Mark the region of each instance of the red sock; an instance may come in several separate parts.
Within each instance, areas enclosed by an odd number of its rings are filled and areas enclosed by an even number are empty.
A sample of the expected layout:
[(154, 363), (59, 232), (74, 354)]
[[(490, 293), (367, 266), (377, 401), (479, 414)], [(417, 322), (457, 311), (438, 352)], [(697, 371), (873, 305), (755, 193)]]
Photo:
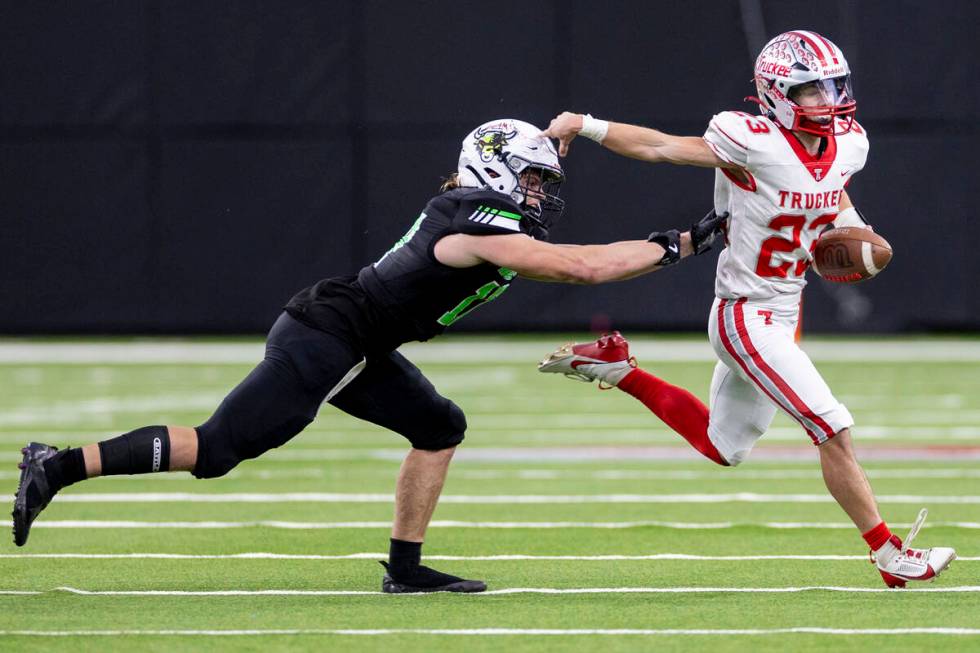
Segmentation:
[(883, 521), (876, 526), (863, 534), (863, 537), (872, 550), (876, 551), (891, 539), (892, 533), (886, 524)]
[(720, 465), (728, 465), (708, 437), (709, 410), (697, 397), (684, 389), (670, 384), (640, 369), (635, 369), (619, 382), (617, 387), (638, 399), (671, 428), (681, 435), (700, 453)]

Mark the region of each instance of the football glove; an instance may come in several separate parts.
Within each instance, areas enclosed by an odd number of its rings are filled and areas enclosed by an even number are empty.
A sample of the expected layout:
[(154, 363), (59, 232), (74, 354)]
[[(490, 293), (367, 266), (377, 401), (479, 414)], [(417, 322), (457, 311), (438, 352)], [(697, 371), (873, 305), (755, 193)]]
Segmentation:
[(690, 230), (692, 245), (695, 254), (699, 255), (711, 249), (711, 245), (718, 235), (722, 233), (725, 227), (729, 214), (727, 213), (717, 214), (712, 210), (700, 220), (692, 225)]
[(656, 243), (664, 249), (664, 253), (659, 265), (663, 267), (674, 264), (680, 260), (680, 233), (675, 229), (664, 232), (653, 232), (647, 237), (648, 242)]

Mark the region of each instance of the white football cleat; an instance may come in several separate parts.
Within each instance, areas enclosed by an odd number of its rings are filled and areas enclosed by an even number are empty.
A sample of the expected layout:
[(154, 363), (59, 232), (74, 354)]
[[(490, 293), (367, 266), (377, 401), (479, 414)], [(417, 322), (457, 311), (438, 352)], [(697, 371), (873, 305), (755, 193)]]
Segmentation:
[(956, 557), (954, 549), (946, 547), (935, 547), (927, 549), (914, 549), (909, 547), (926, 519), (927, 510), (923, 508), (904, 543), (895, 536), (892, 536), (891, 543), (899, 550), (888, 561), (878, 561), (872, 551), (871, 559), (876, 565), (885, 583), (891, 588), (904, 588), (907, 581), (931, 581), (947, 568)]
[(612, 331), (593, 342), (582, 344), (565, 344), (539, 363), (538, 368), (540, 372), (551, 373), (561, 373), (568, 377), (590, 383), (598, 378), (600, 389), (606, 389), (616, 385), (637, 366), (636, 359), (630, 356), (627, 341), (618, 331)]

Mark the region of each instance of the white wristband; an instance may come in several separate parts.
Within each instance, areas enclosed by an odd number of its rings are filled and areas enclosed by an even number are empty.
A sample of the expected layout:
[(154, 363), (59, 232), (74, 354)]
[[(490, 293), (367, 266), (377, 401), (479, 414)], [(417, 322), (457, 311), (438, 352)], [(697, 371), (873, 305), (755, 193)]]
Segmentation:
[(583, 117), (583, 125), (578, 134), (601, 144), (607, 134), (609, 126), (608, 121), (597, 119), (587, 113)]
[(836, 227), (866, 227), (868, 226), (861, 216), (857, 209), (852, 206), (838, 213), (833, 222)]

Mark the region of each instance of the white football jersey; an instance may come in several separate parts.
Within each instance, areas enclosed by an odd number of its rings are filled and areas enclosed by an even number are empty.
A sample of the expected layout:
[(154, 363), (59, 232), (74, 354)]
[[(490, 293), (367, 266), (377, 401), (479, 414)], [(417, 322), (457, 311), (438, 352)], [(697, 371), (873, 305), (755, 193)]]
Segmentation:
[(865, 166), (869, 145), (865, 130), (855, 121), (849, 133), (830, 138), (821, 156), (810, 156), (793, 134), (765, 116), (729, 111), (714, 115), (703, 138), (719, 158), (742, 167), (748, 175), (748, 181), (740, 180), (731, 170), (716, 169), (714, 204), (716, 212), (730, 213), (726, 245), (718, 260), (715, 290), (717, 297), (760, 299), (799, 293), (806, 284), (804, 275), (810, 264), (812, 250), (822, 229), (835, 219), (847, 180)]

